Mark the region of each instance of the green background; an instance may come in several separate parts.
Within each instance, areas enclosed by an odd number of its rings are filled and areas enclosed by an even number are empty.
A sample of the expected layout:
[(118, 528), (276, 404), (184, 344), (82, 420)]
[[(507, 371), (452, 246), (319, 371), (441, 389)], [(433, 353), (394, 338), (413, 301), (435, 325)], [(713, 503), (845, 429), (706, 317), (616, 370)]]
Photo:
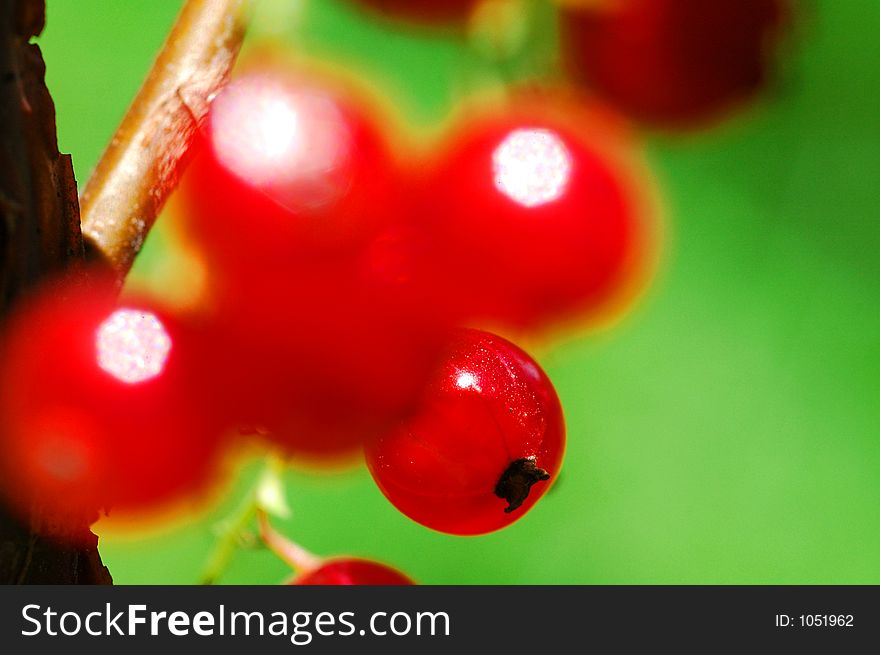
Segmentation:
[[(523, 520), (500, 533), (478, 538), (454, 538), (423, 529), (396, 512), (381, 496), (364, 470), (326, 476), (292, 472), (286, 492), (294, 514), (279, 526), (306, 547), (320, 554), (351, 553), (389, 561), (426, 583), (880, 583), (880, 155), (880, 75), (876, 47), (880, 10), (877, 0), (808, 1), (782, 79), (759, 106), (701, 137), (645, 136), (648, 152), (668, 212), (662, 267), (647, 297), (614, 329), (551, 345), (539, 353), (564, 402), (569, 428), (569, 447), (561, 483)], [(181, 4), (174, 0), (48, 0), (48, 28), (39, 40), (48, 64), (47, 80), (57, 105), (60, 147), (72, 154), (80, 183), (86, 178), (138, 86)], [(441, 118), (454, 104), (462, 79), (491, 81), (492, 68), (450, 35), (407, 33), (362, 17), (338, 0), (263, 2), (255, 33), (273, 30), (298, 50), (355, 66), (391, 94), (416, 123)], [(163, 527), (127, 535), (111, 532), (102, 537), (102, 553), (118, 583), (187, 583), (195, 581), (214, 540), (213, 526), (235, 503), (254, 476), (256, 463), (244, 464), (220, 504)], [(274, 584), (286, 576), (285, 566), (264, 550), (243, 548), (222, 582)], [(137, 274), (147, 276), (162, 256), (161, 232), (149, 241)]]

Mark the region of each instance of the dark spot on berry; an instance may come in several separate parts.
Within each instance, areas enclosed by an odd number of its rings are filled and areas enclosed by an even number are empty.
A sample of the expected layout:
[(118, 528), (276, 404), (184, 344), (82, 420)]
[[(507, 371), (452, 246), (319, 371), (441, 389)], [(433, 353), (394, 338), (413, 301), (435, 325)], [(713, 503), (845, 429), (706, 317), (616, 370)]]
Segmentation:
[(550, 474), (545, 470), (537, 467), (533, 458), (522, 458), (512, 462), (504, 472), (496, 485), (494, 492), (496, 496), (507, 501), (509, 506), (504, 509), (504, 513), (510, 513), (520, 507), (527, 498), (531, 488), (536, 482), (549, 480)]

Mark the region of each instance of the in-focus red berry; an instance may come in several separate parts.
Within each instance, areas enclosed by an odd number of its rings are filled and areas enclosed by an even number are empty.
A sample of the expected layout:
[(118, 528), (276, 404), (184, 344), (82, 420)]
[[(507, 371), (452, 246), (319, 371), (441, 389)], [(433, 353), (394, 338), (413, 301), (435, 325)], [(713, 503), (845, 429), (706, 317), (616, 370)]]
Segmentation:
[(513, 344), (497, 336), (477, 330), (459, 331), (442, 365), (429, 386), (419, 412), (394, 431), (366, 444), (366, 462), (381, 491), (403, 514), (432, 529), (453, 534), (470, 535), (492, 532), (513, 522), (530, 509), (552, 483), (561, 466), (565, 437), (562, 411), (553, 386), (535, 361)]
[(788, 4), (781, 0), (628, 0), (624, 2), (596, 2), (563, 11), (562, 26), (563, 48), (571, 74), (624, 112), (643, 122), (669, 128), (684, 128), (701, 125), (719, 117), (733, 106), (751, 98), (765, 85), (773, 66), (773, 57)]
[(0, 379), (0, 462), (3, 492), (16, 508), (37, 501), (54, 513), (58, 525), (84, 515), (94, 519), (102, 506), (123, 512), (148, 509), (199, 488), (210, 479), (221, 434), (208, 399), (202, 398), (191, 346), (197, 348), (195, 337), (169, 315), (144, 303), (128, 302), (116, 306), (109, 286), (68, 281), (51, 285), (18, 309), (5, 329)]
[(557, 321), (598, 315), (627, 291), (634, 274), (642, 268), (647, 231), (639, 202), (628, 195), (633, 181), (626, 178), (620, 162), (610, 159), (600, 146), (602, 135), (592, 140), (540, 102), (531, 107), (501, 110), (481, 117), (470, 117), (454, 130), (447, 148), (441, 153), (424, 186), (421, 214), (432, 232), (437, 280), (446, 283), (446, 302), (459, 305), (466, 314), (508, 326), (532, 328)]
[(380, 563), (364, 559), (346, 558), (336, 558), (325, 561), (320, 567), (295, 578), (291, 583), (297, 585), (392, 585), (397, 586), (415, 584), (412, 580), (399, 571)]
[(479, 0), (354, 0), (359, 4), (393, 18), (399, 18), (418, 23), (449, 24), (466, 19), (472, 11)]

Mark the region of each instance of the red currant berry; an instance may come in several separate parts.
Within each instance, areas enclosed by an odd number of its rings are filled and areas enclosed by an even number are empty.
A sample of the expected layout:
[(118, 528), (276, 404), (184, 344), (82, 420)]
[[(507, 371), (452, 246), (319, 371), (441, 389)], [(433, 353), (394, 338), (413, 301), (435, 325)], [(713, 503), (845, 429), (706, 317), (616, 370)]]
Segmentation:
[(469, 535), (492, 532), (510, 524), (527, 512), (550, 486), (560, 469), (564, 447), (564, 425), (562, 411), (552, 384), (534, 360), (512, 343), (486, 332), (465, 329), (458, 334), (440, 368), (429, 385), (420, 411), (396, 430), (367, 443), (366, 462), (381, 491), (403, 514), (430, 528), (447, 533)]
[(627, 193), (632, 185), (619, 163), (605, 152), (598, 139), (589, 139), (545, 105), (469, 119), (454, 132), (453, 140), (436, 164), (425, 183), (422, 213), (434, 235), (437, 277), (449, 285), (445, 303), (458, 304), (465, 313), (509, 326), (533, 328), (548, 322), (601, 314), (631, 288), (631, 280), (642, 267), (647, 231), (638, 201)]
[(415, 584), (413, 581), (397, 570), (377, 562), (362, 559), (348, 558), (339, 558), (326, 561), (322, 565), (315, 569), (295, 578), (291, 583), (297, 585), (391, 585), (397, 586)]
[(280, 446), (301, 459), (321, 460), (340, 459), (357, 453), (364, 439), (386, 430), (413, 409), (442, 352), (446, 331), (445, 324), (403, 302), (356, 283), (355, 273), (339, 270), (318, 275), (313, 272), (286, 283), (283, 279), (264, 281), (229, 305), (230, 315), (221, 328), (232, 337), (225, 339), (233, 352), (236, 397), (231, 402), (242, 409), (242, 422), (262, 426)]
[(399, 215), (397, 165), (369, 116), (364, 102), (276, 68), (267, 67), (249, 72), (228, 85), (212, 103), (204, 142), (184, 181), (184, 197), (189, 200), (188, 219), (197, 241), (234, 276), (242, 265), (264, 265), (359, 248)]
[(563, 48), (572, 74), (624, 112), (643, 122), (669, 128), (685, 128), (702, 124), (717, 118), (732, 106), (751, 98), (764, 86), (772, 65), (771, 56), (779, 36), (787, 6), (782, 0), (630, 0), (626, 2), (593, 3), (582, 8), (564, 10), (562, 21)]
[(393, 18), (399, 18), (418, 23), (448, 24), (466, 19), (472, 11), (479, 0), (356, 0), (359, 4)]
[(447, 332), (445, 321), (395, 293), (394, 287), (380, 289), (373, 273), (361, 259), (347, 262), (313, 262), (309, 270), (280, 269), (272, 273), (258, 268), (240, 276), (219, 295), (214, 333), (228, 354), (218, 378), (230, 395), (228, 406), (238, 412), (241, 424), (261, 426), (275, 441), (300, 460), (344, 459), (357, 453), (364, 438), (383, 431), (411, 411), (442, 352)]
[(14, 313), (4, 337), (0, 384), (4, 391), (0, 403), (0, 461), (3, 490), (17, 508), (36, 499), (55, 512), (59, 523), (86, 515), (95, 518), (98, 508), (111, 506), (122, 511), (149, 508), (200, 487), (210, 480), (219, 431), (206, 399), (200, 397), (190, 346), (195, 346), (195, 335), (159, 309), (133, 301), (116, 307), (110, 285), (87, 286), (71, 280), (49, 286)]
[(357, 451), (363, 438), (387, 426), (413, 405), (442, 348), (445, 323), (411, 279), (410, 269), (415, 258), (408, 240), (397, 236), (409, 221), (407, 181), (359, 102), (274, 69), (248, 73), (226, 88), (212, 104), (207, 147), (191, 170), (187, 187), (192, 225), (208, 251), (213, 281), (214, 340), (230, 354), (217, 376), (242, 424), (262, 427), (293, 454), (306, 459), (337, 458)]

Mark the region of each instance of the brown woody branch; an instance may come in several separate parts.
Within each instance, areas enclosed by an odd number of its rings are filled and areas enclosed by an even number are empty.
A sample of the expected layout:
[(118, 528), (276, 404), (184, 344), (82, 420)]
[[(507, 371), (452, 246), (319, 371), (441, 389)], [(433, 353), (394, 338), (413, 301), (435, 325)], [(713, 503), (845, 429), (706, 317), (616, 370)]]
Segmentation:
[[(45, 8), (43, 0), (0, 0), (0, 320), (21, 296), (48, 274), (84, 260), (74, 175), (69, 156), (58, 152), (54, 105), (44, 82), (45, 67), (39, 47), (28, 41), (44, 29)], [(77, 522), (68, 517), (63, 523), (70, 531), (58, 542), (40, 535), (57, 524), (45, 507), (32, 503), (26, 516), (0, 506), (0, 583), (110, 583), (111, 579), (97, 552), (97, 537), (88, 530), (92, 517), (84, 516)]]
[(169, 194), (175, 188), (194, 135), (205, 117), (212, 97), (227, 81), (245, 32), (249, 0), (188, 0), (145, 81), (80, 196), (82, 227), (88, 255), (109, 263), (121, 278), (125, 276)]

